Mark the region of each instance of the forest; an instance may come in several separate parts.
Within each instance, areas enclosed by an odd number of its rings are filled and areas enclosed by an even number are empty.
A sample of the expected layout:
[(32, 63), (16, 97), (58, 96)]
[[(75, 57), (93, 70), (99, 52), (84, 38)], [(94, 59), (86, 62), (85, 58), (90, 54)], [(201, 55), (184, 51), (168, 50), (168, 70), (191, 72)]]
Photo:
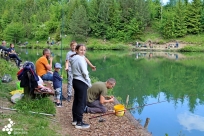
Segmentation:
[(191, 34), (199, 34), (204, 32), (204, 1), (198, 0), (170, 0), (168, 3), (164, 4), (159, 0), (1, 0), (0, 9), (0, 39), (10, 41), (17, 43), (26, 39), (44, 40), (48, 38), (50, 34), (54, 34), (56, 42), (61, 40), (61, 36), (71, 35), (74, 39), (86, 41), (87, 37), (92, 37), (107, 40), (113, 39), (112, 40), (128, 42), (133, 41), (137, 39), (142, 40), (141, 37), (145, 31), (152, 30), (157, 32), (165, 39), (182, 37)]

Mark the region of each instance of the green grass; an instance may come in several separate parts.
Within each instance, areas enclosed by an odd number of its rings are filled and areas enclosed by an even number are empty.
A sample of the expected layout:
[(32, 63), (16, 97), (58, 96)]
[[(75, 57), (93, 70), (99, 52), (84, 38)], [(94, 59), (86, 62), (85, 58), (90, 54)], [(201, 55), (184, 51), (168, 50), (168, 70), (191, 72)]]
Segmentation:
[(204, 46), (185, 46), (185, 47), (179, 50), (182, 52), (204, 52)]
[[(44, 115), (35, 114), (28, 111), (38, 112), (40, 113), (55, 114), (56, 112), (55, 106), (53, 103), (50, 99), (46, 97), (41, 99), (33, 99), (35, 100), (27, 99), (23, 99), (17, 102), (18, 103), (14, 105), (10, 102), (9, 104), (8, 100), (10, 101), (11, 96), (9, 92), (10, 92), (17, 89), (16, 84), (17, 79), (16, 74), (19, 70), (11, 64), (11, 63), (4, 60), (5, 59), (0, 59), (0, 65), (1, 63), (0, 72), (0, 76), (2, 76), (5, 74), (10, 74), (12, 77), (13, 81), (12, 81), (8, 83), (4, 83), (0, 82), (0, 96), (1, 104), (0, 106), (17, 109), (17, 111), (14, 111), (4, 112), (0, 114), (0, 128), (2, 128), (9, 123), (8, 121), (9, 117), (15, 123), (13, 127), (13, 131), (11, 135), (14, 135), (14, 131), (16, 134), (22, 135), (35, 136), (56, 136), (57, 134), (56, 129), (61, 129), (57, 126), (53, 125), (53, 124), (49, 118)], [(0, 136), (8, 135), (7, 132), (0, 131)]]
[(13, 80), (17, 79), (16, 76), (16, 74), (18, 70), (17, 66), (13, 63), (15, 62), (9, 62), (2, 58), (0, 58), (0, 65), (1, 63), (0, 72), (0, 77), (1, 79), (3, 75), (6, 74), (10, 74), (11, 75)]
[(180, 41), (181, 41), (189, 43), (193, 43), (197, 45), (203, 45), (204, 41), (204, 37), (203, 39), (204, 35), (204, 34), (200, 34), (196, 35), (188, 35), (184, 37), (180, 38), (177, 39)]
[[(113, 40), (109, 41), (107, 40), (105, 43), (102, 39), (92, 38), (94, 37), (90, 37), (85, 41), (78, 41), (76, 42), (84, 44), (88, 47), (86, 48), (97, 50), (122, 50), (128, 48), (127, 43), (119, 42), (117, 40)], [(27, 40), (29, 39), (25, 40), (28, 41), (28, 45), (24, 47), (35, 49), (39, 49), (48, 48), (52, 49), (59, 50), (61, 49), (61, 43), (57, 45), (58, 44), (55, 44), (51, 46), (47, 45), (47, 40), (41, 40), (37, 45), (37, 41), (35, 40)], [(62, 49), (64, 50), (69, 49), (70, 47), (69, 45), (72, 40), (71, 35), (67, 35), (65, 38), (65, 35), (62, 39)]]
[(51, 114), (55, 114), (56, 112), (55, 106), (53, 102), (47, 97), (39, 99), (31, 99), (25, 98), (21, 100), (18, 101), (13, 107), (14, 109), (18, 109), (18, 111), (25, 112), (31, 111), (45, 113)]
[(12, 61), (12, 64), (11, 62), (7, 62), (7, 61), (1, 58), (0, 59), (0, 65), (1, 63), (0, 72), (0, 79), (5, 75), (3, 74), (7, 74), (11, 75), (12, 79), (12, 82), (8, 83), (2, 83), (1, 79), (0, 82), (0, 97), (3, 97), (8, 98), (10, 96), (9, 93), (11, 91), (15, 90), (16, 88), (16, 82), (15, 82), (17, 79), (16, 74), (18, 70), (18, 69), (15, 65), (14, 67), (15, 63), (14, 65)]
[[(17, 113), (14, 111), (13, 113), (5, 115), (1, 114), (0, 116), (0, 120), (2, 120), (0, 127), (3, 127), (9, 123), (8, 121), (9, 117), (15, 124), (12, 127), (13, 131), (12, 131), (11, 135), (17, 135), (36, 136), (57, 136), (57, 134), (55, 131), (56, 129), (60, 129), (57, 125), (52, 122), (54, 120), (51, 120), (47, 117), (41, 115), (27, 114)], [(0, 135), (3, 136), (7, 135), (7, 132), (0, 131)]]

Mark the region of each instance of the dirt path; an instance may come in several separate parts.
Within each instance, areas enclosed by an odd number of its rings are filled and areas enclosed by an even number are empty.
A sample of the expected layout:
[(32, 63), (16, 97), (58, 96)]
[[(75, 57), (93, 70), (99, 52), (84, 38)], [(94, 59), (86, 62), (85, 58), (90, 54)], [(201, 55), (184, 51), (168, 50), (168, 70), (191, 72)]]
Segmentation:
[[(99, 122), (99, 118), (97, 118), (89, 120), (90, 117), (95, 116), (100, 114), (84, 114), (84, 120), (86, 123), (90, 123), (91, 127), (88, 129), (80, 130), (82, 129), (77, 129), (73, 126), (71, 125), (72, 119), (72, 111), (71, 113), (72, 105), (73, 100), (72, 102), (63, 101), (63, 107), (59, 108), (56, 109), (56, 119), (60, 122), (58, 122), (61, 128), (62, 129), (58, 131), (59, 135), (66, 136), (81, 136), (79, 135), (88, 136), (148, 136), (152, 135), (150, 134), (135, 120), (130, 117), (128, 117), (128, 114), (124, 114), (126, 115), (122, 117), (115, 116), (114, 114), (103, 116), (103, 119), (105, 119), (105, 122)], [(66, 85), (63, 85), (63, 93), (65, 97), (66, 95)], [(110, 105), (105, 105), (109, 108), (107, 109), (112, 109), (113, 105), (114, 104)]]

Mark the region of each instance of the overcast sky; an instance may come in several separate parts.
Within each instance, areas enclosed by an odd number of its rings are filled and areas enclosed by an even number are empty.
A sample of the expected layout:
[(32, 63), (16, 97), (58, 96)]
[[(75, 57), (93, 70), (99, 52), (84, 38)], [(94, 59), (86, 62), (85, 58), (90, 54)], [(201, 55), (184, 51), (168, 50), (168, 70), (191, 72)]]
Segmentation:
[(165, 4), (170, 1), (168, 0), (161, 0), (163, 4)]

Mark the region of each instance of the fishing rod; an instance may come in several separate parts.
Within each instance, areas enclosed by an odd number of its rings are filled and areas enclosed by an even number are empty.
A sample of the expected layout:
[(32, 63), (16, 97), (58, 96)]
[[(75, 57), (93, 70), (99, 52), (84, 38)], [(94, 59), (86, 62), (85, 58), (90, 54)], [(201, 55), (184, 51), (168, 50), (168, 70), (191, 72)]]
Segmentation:
[[(141, 108), (143, 107), (152, 105), (161, 103), (169, 101), (167, 100), (163, 101), (160, 101), (148, 104), (144, 104), (146, 105), (136, 107), (124, 109), (125, 110), (119, 110), (114, 112), (106, 113), (96, 116), (93, 116), (88, 119), (91, 119), (104, 116), (117, 113), (118, 112), (129, 110), (131, 110)], [(182, 98), (183, 98), (186, 97), (186, 98), (191, 96), (193, 95), (189, 95), (187, 96), (183, 96)], [(181, 97), (180, 98), (176, 98), (179, 99), (181, 98)], [(129, 99), (129, 98), (128, 97), (128, 99)]]
[[(50, 116), (55, 116), (55, 114), (50, 114), (37, 112), (29, 111), (30, 113), (43, 115)], [(0, 109), (13, 111), (17, 111), (17, 109), (8, 108), (4, 107), (0, 107)]]
[(91, 119), (99, 117), (108, 115), (117, 113), (118, 112), (129, 110), (131, 110), (144, 107), (147, 106), (148, 106), (160, 103), (167, 102), (168, 100), (164, 101), (162, 101), (148, 104), (141, 106), (130, 108), (122, 110), (119, 110), (114, 112), (106, 113), (99, 115), (90, 117), (89, 119)]

